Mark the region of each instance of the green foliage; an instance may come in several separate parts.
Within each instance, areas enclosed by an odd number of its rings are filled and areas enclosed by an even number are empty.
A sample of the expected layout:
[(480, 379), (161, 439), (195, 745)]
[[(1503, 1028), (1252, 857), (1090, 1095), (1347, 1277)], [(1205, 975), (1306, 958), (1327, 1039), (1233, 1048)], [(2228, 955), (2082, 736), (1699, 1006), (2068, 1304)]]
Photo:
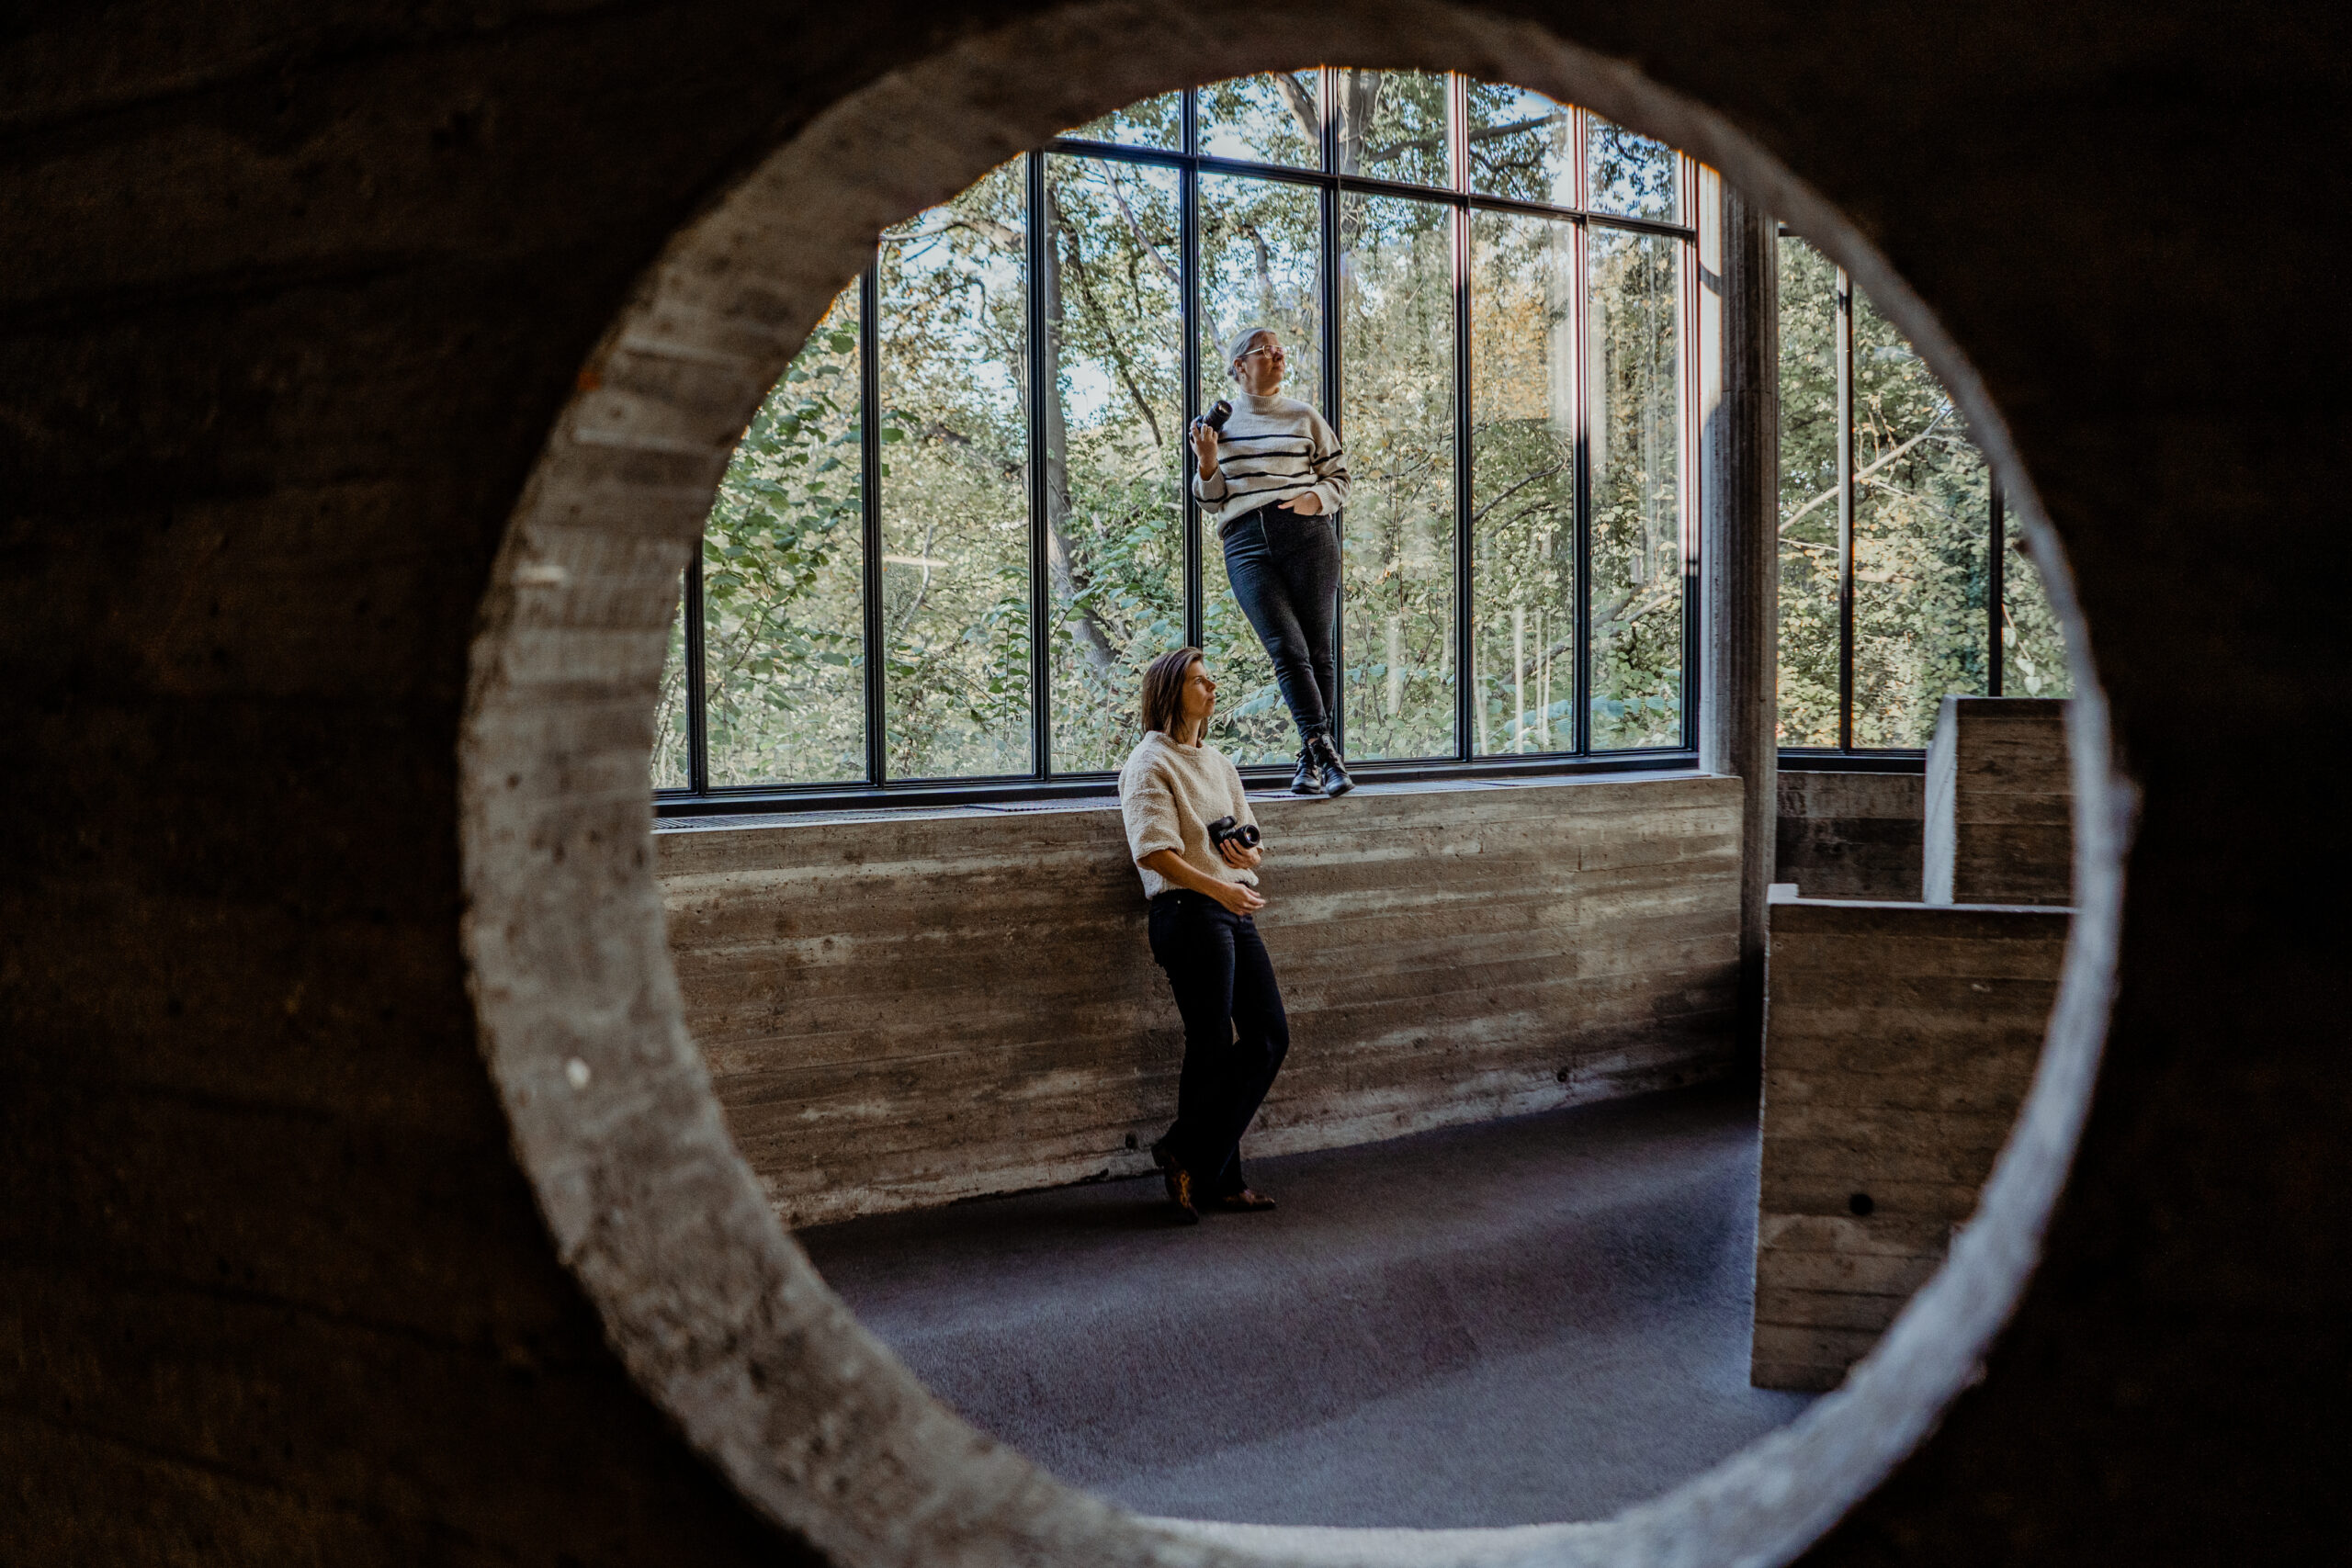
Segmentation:
[[(744, 433), (710, 514), (702, 556), (710, 775), (714, 784), (856, 781), (865, 771), (863, 509), (877, 513), (885, 766), (894, 779), (1020, 773), (1031, 770), (1032, 494), (1044, 498), (1045, 623), (1056, 771), (1111, 770), (1131, 746), (1140, 667), (1183, 637), (1179, 182), (1173, 172), (1057, 153), (1046, 159), (1040, 378), (1052, 395), (1031, 408), (1028, 205), (1023, 160), (881, 237), (876, 364), (862, 365), (856, 289), (840, 298)], [(1681, 654), (1679, 242), (1592, 230), (1590, 290), (1579, 305), (1574, 224), (1482, 213), (1476, 219), (1471, 431), (1475, 744), (1483, 753), (1567, 749), (1575, 733), (1577, 385), (1590, 388), (1594, 739), (1602, 747), (1666, 744), (1679, 739)], [(1344, 678), (1357, 756), (1448, 754), (1453, 749), (1455, 494), (1453, 216), (1445, 203), (1351, 194), (1340, 206), (1347, 440), (1355, 482), (1345, 521)], [(1247, 322), (1274, 327), (1291, 351), (1290, 395), (1320, 403), (1322, 204), (1312, 187), (1210, 173), (1199, 184), (1202, 402), (1224, 394), (1223, 342)], [(1341, 166), (1388, 178), (1445, 180), (1443, 78), (1346, 70), (1334, 77)], [(1233, 602), (1212, 536), (1203, 579), (1205, 642), (1224, 686), (1216, 739), (1243, 762), (1284, 759), (1296, 744), (1267, 659)], [(1575, 116), (1538, 97), (1471, 85), (1480, 188), (1554, 199), (1576, 185)], [(1312, 73), (1216, 84), (1199, 96), (1205, 144), (1275, 163), (1319, 164), (1318, 78)], [(1600, 126), (1594, 175), (1634, 204), (1671, 194), (1671, 154)], [(663, 688), (658, 781), (685, 783), (684, 637), (675, 636)], [(1173, 145), (1182, 101), (1169, 95), (1084, 128), (1136, 145)], [(878, 493), (862, 494), (861, 374), (877, 380)], [(1593, 329), (1580, 367), (1574, 334), (1580, 315)]]
[(1588, 332), (1593, 386), (1587, 411), (1587, 437), (1591, 470), (1591, 738), (1595, 750), (1679, 745), (1682, 731), (1683, 616), (1680, 484), (1679, 242), (1595, 226), (1589, 232)]
[(1030, 766), (1027, 325), (1023, 163), (1014, 159), (945, 205), (885, 231), (879, 252), (881, 408), (888, 464), (880, 485), (887, 764), (892, 777), (957, 777), (1026, 772)]
[(1351, 755), (1367, 759), (1452, 755), (1453, 749), (1454, 349), (1451, 209), (1429, 201), (1348, 195), (1340, 208), (1346, 449), (1352, 472), (1343, 531), (1343, 695)]
[(1048, 629), (1056, 768), (1064, 771), (1115, 770), (1134, 743), (1136, 698), (1144, 664), (1183, 640), (1181, 344), (1178, 186), (1172, 173), (1057, 156), (1047, 163), (1049, 233), (1046, 353), (1055, 400), (1046, 412), (1046, 496), (1052, 616)]
[[(1851, 308), (1854, 626), (1852, 742), (1860, 749), (1925, 747), (1943, 695), (1988, 692), (1986, 601), (1990, 587), (1990, 476), (1950, 394), (1882, 313), (1857, 294)], [(1781, 242), (1781, 418), (1780, 704), (1782, 744), (1834, 747), (1839, 739), (1838, 269), (1803, 240)], [(2013, 549), (2007, 559), (2007, 694), (2064, 694), (2065, 683), (2058, 640), (2030, 562)]]
[(1781, 426), (1780, 465), (1779, 709), (1781, 743), (1792, 746), (1836, 746), (1838, 737), (1838, 431), (1837, 268), (1800, 239), (1780, 241), (1781, 352), (1779, 382)]

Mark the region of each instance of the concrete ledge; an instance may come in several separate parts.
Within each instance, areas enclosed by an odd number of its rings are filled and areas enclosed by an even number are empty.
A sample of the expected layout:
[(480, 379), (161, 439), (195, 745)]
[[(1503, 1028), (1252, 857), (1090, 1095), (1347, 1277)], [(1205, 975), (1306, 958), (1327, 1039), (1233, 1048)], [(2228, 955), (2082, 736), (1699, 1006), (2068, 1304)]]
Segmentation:
[[(960, 808), (666, 831), (656, 836), (657, 869), (690, 1031), (703, 1050), (733, 1134), (781, 1217), (793, 1225), (1149, 1169), (1146, 1149), (1172, 1114), (1182, 1029), (1145, 938), (1146, 908), (1114, 806), (1073, 802), (1044, 809)], [(1487, 784), (1366, 786), (1335, 803), (1273, 796), (1256, 801), (1269, 840), (1262, 929), (1283, 985), (1294, 1049), (1250, 1146), (1266, 1154), (1329, 1147), (1695, 1081), (1726, 1066), (1736, 964), (1739, 783), (1684, 773)]]

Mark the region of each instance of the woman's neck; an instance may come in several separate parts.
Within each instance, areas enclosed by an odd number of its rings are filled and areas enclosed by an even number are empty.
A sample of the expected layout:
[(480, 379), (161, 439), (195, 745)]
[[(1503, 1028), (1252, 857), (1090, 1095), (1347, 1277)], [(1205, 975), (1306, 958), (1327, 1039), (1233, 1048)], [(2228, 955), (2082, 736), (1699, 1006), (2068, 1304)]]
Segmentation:
[(1189, 747), (1197, 747), (1201, 743), (1205, 727), (1205, 719), (1187, 724), (1182, 721), (1170, 732), (1170, 738), (1177, 743)]

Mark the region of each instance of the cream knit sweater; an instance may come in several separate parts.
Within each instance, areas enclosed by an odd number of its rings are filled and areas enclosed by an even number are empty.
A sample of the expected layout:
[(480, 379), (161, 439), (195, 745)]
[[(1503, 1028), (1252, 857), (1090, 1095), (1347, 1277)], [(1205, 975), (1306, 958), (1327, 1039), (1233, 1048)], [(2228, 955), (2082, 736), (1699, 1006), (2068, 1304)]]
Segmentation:
[[(1208, 840), (1206, 823), (1229, 814), (1239, 823), (1256, 822), (1236, 767), (1214, 745), (1182, 745), (1159, 731), (1150, 731), (1134, 749), (1120, 773), (1118, 792), (1133, 862), (1167, 848), (1208, 877), (1255, 886), (1257, 874), (1229, 866)], [(1166, 878), (1138, 864), (1147, 899), (1170, 889)]]
[(1321, 500), (1321, 516), (1336, 513), (1346, 503), (1351, 479), (1338, 435), (1312, 407), (1295, 400), (1236, 392), (1231, 399), (1233, 412), (1218, 438), (1216, 472), (1204, 480), (1192, 465), (1193, 493), (1214, 518), (1221, 540), (1229, 525), (1253, 510), (1312, 492)]

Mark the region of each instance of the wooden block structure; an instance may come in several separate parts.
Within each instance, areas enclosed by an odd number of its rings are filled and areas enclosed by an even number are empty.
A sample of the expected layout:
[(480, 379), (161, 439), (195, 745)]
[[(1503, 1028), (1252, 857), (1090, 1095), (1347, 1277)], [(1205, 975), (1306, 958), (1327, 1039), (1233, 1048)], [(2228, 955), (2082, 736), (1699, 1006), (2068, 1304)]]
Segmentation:
[(2053, 1001), (2072, 911), (2057, 908), (1810, 900), (1776, 887), (1771, 904), (1768, 1016), (1751, 1382), (1766, 1389), (1824, 1390), (1836, 1386), (1945, 1258), (1951, 1234), (1969, 1218), (2032, 1078)]
[(1915, 900), (1921, 895), (1924, 785), (1920, 773), (1801, 770), (1783, 767), (1777, 773), (1776, 880), (1798, 884), (1810, 897)]
[[(918, 815), (662, 832), (656, 839), (670, 936), (690, 1029), (704, 1052), (736, 1141), (786, 1222), (798, 1224), (1148, 1169), (1148, 1146), (1172, 1117), (1182, 1028), (1145, 937), (1146, 907), (1114, 808)], [(1682, 1083), (1719, 1074), (1731, 1063), (1738, 940), (1741, 785), (1737, 779), (1683, 774), (1491, 786), (1363, 788), (1340, 800), (1259, 802), (1269, 852), (1261, 925), (1283, 987), (1294, 1043), (1248, 1147), (1260, 1155), (1333, 1146)]]
[(2071, 785), (2064, 700), (1946, 696), (1942, 702), (1928, 762), (1925, 806), (1923, 897), (1928, 903), (2069, 905), (2072, 901)]

